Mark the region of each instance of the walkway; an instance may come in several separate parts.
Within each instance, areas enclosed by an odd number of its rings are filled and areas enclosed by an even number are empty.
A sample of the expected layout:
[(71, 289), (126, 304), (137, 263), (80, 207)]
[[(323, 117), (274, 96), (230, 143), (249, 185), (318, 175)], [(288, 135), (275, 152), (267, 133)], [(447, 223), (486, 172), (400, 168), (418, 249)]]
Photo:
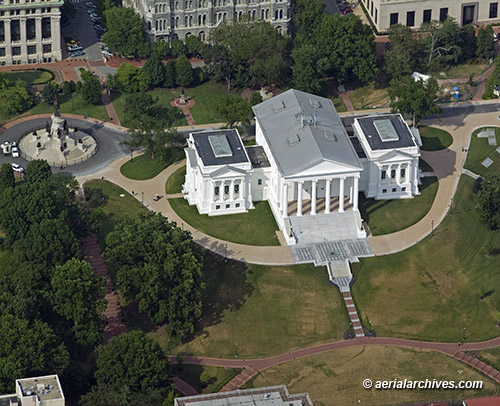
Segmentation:
[[(456, 343), (448, 343), (426, 342), (412, 340), (393, 338), (370, 338), (364, 337), (350, 340), (331, 342), (294, 351), (266, 358), (246, 359), (228, 359), (183, 355), (183, 364), (207, 365), (228, 368), (245, 368), (246, 372), (244, 371), (232, 380), (242, 385), (245, 383), (244, 376), (249, 375), (248, 370), (252, 369), (260, 372), (271, 367), (294, 360), (339, 349), (372, 345), (380, 345), (410, 348), (420, 350), (424, 349), (437, 351), (466, 363), (473, 367), (478, 369), (483, 373), (500, 384), (500, 372), (492, 368), (478, 360), (463, 353), (463, 351), (474, 351), (494, 348), (500, 346), (500, 337), (487, 341), (472, 343), (466, 343), (460, 346)], [(176, 363), (176, 356), (170, 356), (170, 362)]]
[(166, 181), (171, 174), (181, 167), (185, 165), (185, 161), (176, 162), (154, 178), (146, 181), (131, 180), (123, 176), (120, 172), (121, 165), (128, 161), (131, 157), (126, 155), (113, 162), (105, 168), (89, 175), (76, 178), (82, 186), (85, 181), (92, 179), (101, 179), (101, 177), (118, 185), (130, 193), (135, 190), (135, 196), (140, 202), (142, 198), (144, 192), (144, 205), (154, 211), (161, 213), (171, 221), (174, 221), (192, 234), (194, 241), (208, 249), (221, 255), (225, 255), (229, 258), (245, 262), (268, 265), (287, 265), (296, 264), (289, 246), (253, 246), (228, 242), (208, 235), (187, 224), (173, 210), (166, 198), (154, 202), (154, 197), (158, 194), (164, 194)]
[(120, 306), (114, 290), (114, 286), (108, 273), (106, 264), (101, 254), (101, 250), (96, 235), (94, 235), (81, 239), (82, 250), (84, 254), (85, 259), (92, 267), (96, 276), (105, 278), (106, 282), (105, 286), (106, 288), (105, 299), (109, 303), (104, 313), (105, 324), (106, 323), (103, 335), (104, 339), (104, 343), (106, 343), (112, 338), (128, 331), (128, 330), (122, 319), (121, 315)]
[[(111, 122), (119, 126), (121, 126), (120, 120), (112, 103), (112, 99), (108, 93), (108, 88), (107, 90), (104, 86), (102, 87), (101, 98), (104, 106)], [(104, 84), (104, 82), (101, 83)]]

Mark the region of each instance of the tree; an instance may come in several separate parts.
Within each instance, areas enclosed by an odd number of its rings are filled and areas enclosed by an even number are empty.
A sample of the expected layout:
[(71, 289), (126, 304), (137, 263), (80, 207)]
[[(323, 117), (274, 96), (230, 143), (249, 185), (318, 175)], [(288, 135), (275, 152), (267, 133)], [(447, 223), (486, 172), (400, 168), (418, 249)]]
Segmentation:
[(427, 57), (426, 65), (430, 69), (435, 69), (445, 65), (455, 64), (460, 60), (462, 53), (462, 42), (460, 36), (460, 28), (454, 19), (449, 17), (445, 22), (434, 21), (422, 24), (421, 30), (427, 34), (422, 41)]
[(52, 105), (56, 99), (58, 91), (59, 90), (57, 84), (53, 81), (52, 81), (47, 84), (44, 87), (41, 93), (44, 100), (47, 104)]
[(494, 54), (494, 47), (493, 30), (490, 24), (484, 28), (480, 29), (477, 36), (477, 58), (488, 59), (493, 58)]
[(164, 86), (168, 88), (175, 87), (176, 83), (176, 61), (172, 60), (168, 61), (165, 67), (165, 75)]
[(80, 91), (84, 99), (88, 104), (93, 105), (98, 105), (101, 101), (101, 89), (99, 80), (88, 71), (84, 70), (80, 73), (83, 81)]
[(148, 89), (149, 83), (148, 77), (144, 70), (129, 63), (123, 63), (119, 67), (115, 76), (118, 86), (121, 90), (128, 93), (139, 92), (144, 92)]
[(232, 95), (226, 95), (215, 107), (216, 113), (226, 124), (227, 128), (234, 128), (237, 123), (241, 123), (244, 127), (250, 125), (250, 120), (252, 116), (252, 110), (250, 104), (245, 100), (238, 96)]
[(210, 381), (211, 377), (206, 371), (204, 371), (200, 374), (199, 381), (200, 379), (200, 383), (202, 383), (204, 387), (206, 387)]
[(73, 258), (62, 265), (56, 266), (51, 279), (51, 301), (55, 312), (66, 319), (70, 326), (77, 344), (87, 350), (93, 348), (101, 342), (103, 329), (102, 314), (108, 303), (100, 298), (104, 295), (104, 278), (97, 278), (88, 262)]
[(146, 75), (148, 79), (149, 85), (155, 87), (160, 86), (164, 83), (166, 76), (166, 70), (165, 66), (162, 61), (160, 55), (154, 52), (148, 59), (144, 65), (143, 70)]
[(389, 90), (389, 94), (391, 101), (391, 108), (394, 112), (398, 112), (402, 114), (411, 113), (414, 115), (414, 126), (425, 116), (439, 113), (442, 109), (436, 104), (437, 92), (439, 87), (435, 79), (431, 78), (426, 83), (421, 79), (417, 81), (410, 77), (404, 77), (399, 81), (392, 79)]
[[(461, 51), (460, 62), (466, 62), (476, 58), (477, 46), (476, 32), (474, 27), (472, 24), (468, 24), (460, 28), (459, 32), (459, 36), (461, 45)], [(493, 34), (490, 38), (493, 39)]]
[(191, 35), (185, 39), (185, 44), (187, 49), (187, 53), (193, 56), (195, 56), (202, 51), (203, 44), (198, 37)]
[(186, 53), (186, 46), (180, 39), (176, 38), (172, 41), (172, 55), (173, 55), (177, 57), (181, 55), (185, 55)]
[(315, 46), (311, 44), (306, 44), (293, 50), (291, 56), (294, 62), (292, 66), (293, 78), (293, 84), (296, 89), (315, 94), (320, 93), (328, 67), (328, 61), (326, 57), (321, 58), (320, 55)]
[(133, 93), (129, 95), (125, 98), (124, 111), (128, 121), (132, 119), (133, 123), (128, 125), (132, 127), (138, 127), (144, 116), (149, 116), (151, 112), (152, 106), (158, 101), (149, 94), (145, 92), (139, 92), (137, 93)]
[(163, 40), (158, 40), (152, 43), (151, 55), (152, 54), (156, 53), (157, 54), (161, 57), (163, 56), (167, 56), (171, 54), (171, 50), (167, 41)]
[(131, 131), (130, 134), (130, 140), (123, 143), (131, 148), (144, 148), (152, 160), (158, 159), (160, 161), (166, 156), (169, 149), (175, 144), (179, 143), (184, 139), (175, 130), (169, 129), (165, 130), (163, 127), (162, 122), (158, 122), (152, 117), (147, 117), (143, 115), (142, 118), (147, 121), (143, 122), (141, 127)]
[(253, 106), (254, 106), (261, 103), (263, 101), (260, 92), (254, 91), (251, 96), (250, 101), (250, 105)]
[(295, 17), (296, 35), (294, 40), (296, 47), (300, 47), (306, 43), (310, 44), (312, 40), (314, 28), (319, 26), (323, 17), (325, 8), (325, 3), (317, 1), (303, 0), (297, 0), (295, 8)]
[(13, 115), (24, 111), (30, 108), (33, 104), (33, 96), (25, 89), (27, 88), (26, 83), (22, 82), (18, 82), (14, 85), (8, 85), (4, 83), (0, 88), (0, 98), (2, 107), (5, 112), (9, 115)]
[(73, 91), (70, 82), (64, 81), (62, 91), (63, 95), (70, 95), (72, 92)]
[(160, 214), (149, 213), (141, 218), (130, 218), (119, 224), (108, 236), (106, 242), (105, 258), (117, 275), (117, 281), (126, 297), (139, 300), (139, 309), (147, 314), (153, 323), (158, 324), (167, 321), (169, 334), (181, 337), (194, 331), (194, 324), (201, 314), (200, 291), (202, 287), (201, 259), (189, 233), (177, 227)]
[(144, 393), (157, 389), (168, 387), (169, 381), (169, 362), (159, 344), (140, 331), (134, 331), (112, 338), (106, 346), (99, 347), (97, 352), (95, 377), (99, 386), (108, 386), (118, 393), (125, 387), (129, 388), (132, 392), (139, 392)]
[(15, 185), (15, 181), (14, 172), (11, 165), (7, 163), (4, 163), (0, 168), (0, 192), (7, 188), (16, 186)]
[(10, 315), (0, 316), (0, 393), (14, 393), (14, 377), (20, 377), (39, 376), (49, 374), (61, 374), (69, 363), (69, 354), (52, 329), (46, 324), (37, 320), (31, 323), (25, 320)]
[(27, 183), (37, 183), (49, 181), (52, 176), (52, 171), (47, 161), (43, 160), (33, 160), (28, 163), (26, 169), (24, 178)]
[(181, 55), (177, 58), (175, 67), (176, 73), (176, 83), (180, 86), (189, 87), (193, 82), (193, 70), (190, 63), (188, 59), (185, 55)]
[(399, 79), (403, 76), (411, 74), (414, 70), (416, 63), (416, 56), (418, 48), (418, 41), (413, 37), (413, 33), (410, 27), (404, 26), (400, 24), (390, 26), (389, 31), (389, 48), (385, 55), (385, 69), (391, 78)]
[(80, 406), (123, 406), (123, 405), (119, 396), (113, 389), (107, 386), (93, 386), (91, 391), (86, 394), (82, 396), (78, 404)]
[(490, 174), (485, 177), (480, 189), (476, 196), (476, 200), (477, 204), (476, 209), (483, 223), (492, 230), (500, 229), (500, 175), (496, 174)]
[(104, 14), (108, 31), (103, 35), (102, 39), (109, 47), (123, 56), (146, 56), (149, 51), (148, 43), (144, 31), (144, 24), (140, 15), (134, 12), (133, 9), (125, 7), (113, 7), (106, 10)]

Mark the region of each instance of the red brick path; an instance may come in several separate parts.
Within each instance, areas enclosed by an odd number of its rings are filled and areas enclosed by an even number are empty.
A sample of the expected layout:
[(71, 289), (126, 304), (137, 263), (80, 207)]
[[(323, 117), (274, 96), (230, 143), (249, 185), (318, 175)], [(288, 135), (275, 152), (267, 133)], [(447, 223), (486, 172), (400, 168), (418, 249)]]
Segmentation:
[(246, 382), (255, 376), (260, 372), (252, 367), (245, 367), (245, 369), (239, 374), (226, 384), (219, 392), (226, 392), (235, 390), (242, 387)]
[(106, 282), (106, 291), (105, 298), (108, 302), (108, 306), (104, 312), (104, 317), (106, 324), (103, 335), (104, 337), (104, 343), (106, 343), (112, 338), (128, 331), (122, 320), (119, 304), (115, 293), (113, 284), (107, 270), (96, 235), (92, 235), (92, 236), (81, 239), (82, 250), (86, 259), (92, 267), (96, 276), (105, 278)]

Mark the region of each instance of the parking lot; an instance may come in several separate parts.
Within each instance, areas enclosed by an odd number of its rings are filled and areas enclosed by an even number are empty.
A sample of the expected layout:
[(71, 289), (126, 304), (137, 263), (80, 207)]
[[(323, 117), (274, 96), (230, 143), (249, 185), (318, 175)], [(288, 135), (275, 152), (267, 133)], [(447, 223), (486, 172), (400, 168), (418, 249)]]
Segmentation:
[[(77, 57), (91, 61), (103, 60), (100, 48), (103, 44), (96, 36), (96, 33), (94, 29), (94, 25), (91, 20), (88, 11), (92, 9), (86, 6), (84, 2), (74, 3), (74, 5), (77, 11), (76, 16), (72, 19), (71, 24), (63, 29), (63, 37), (70, 37), (79, 41), (85, 53), (83, 56)], [(65, 57), (70, 57), (69, 53), (67, 49), (64, 49)]]

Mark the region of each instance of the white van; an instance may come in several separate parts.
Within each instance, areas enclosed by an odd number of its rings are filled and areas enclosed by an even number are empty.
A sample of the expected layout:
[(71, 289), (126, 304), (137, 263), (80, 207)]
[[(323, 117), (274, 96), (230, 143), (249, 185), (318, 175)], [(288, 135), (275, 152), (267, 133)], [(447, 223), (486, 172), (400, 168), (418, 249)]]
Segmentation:
[(11, 151), (11, 146), (10, 142), (5, 142), (0, 146), (5, 156), (6, 155), (10, 155)]

